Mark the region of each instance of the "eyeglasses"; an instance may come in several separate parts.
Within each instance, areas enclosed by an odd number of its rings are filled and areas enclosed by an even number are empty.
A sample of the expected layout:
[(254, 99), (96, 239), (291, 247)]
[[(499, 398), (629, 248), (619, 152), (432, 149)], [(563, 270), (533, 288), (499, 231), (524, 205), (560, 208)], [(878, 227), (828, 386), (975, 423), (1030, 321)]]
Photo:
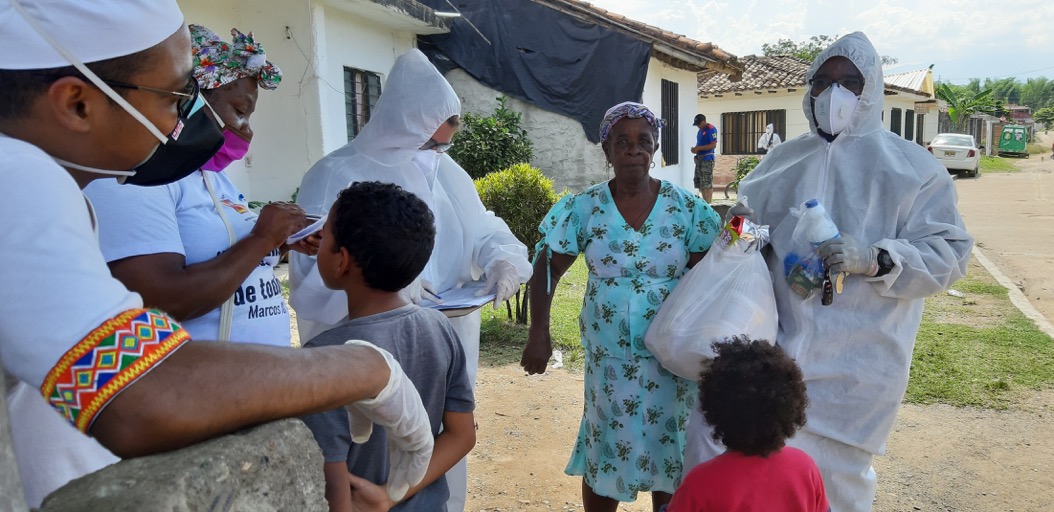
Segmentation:
[(181, 92), (165, 90), (110, 80), (102, 80), (102, 82), (112, 87), (140, 90), (165, 95), (171, 95), (179, 97), (176, 106), (181, 117), (188, 117), (195, 102), (200, 93), (200, 88), (197, 82), (194, 78), (190, 78), (184, 88)]
[(844, 77), (839, 79), (815, 78), (808, 80), (814, 95), (821, 93), (833, 84), (838, 83), (841, 87), (858, 94), (863, 90), (864, 80), (859, 77)]
[(453, 143), (451, 142), (441, 143), (431, 138), (418, 149), (423, 150), (433, 150), (439, 153), (444, 153), (452, 147)]

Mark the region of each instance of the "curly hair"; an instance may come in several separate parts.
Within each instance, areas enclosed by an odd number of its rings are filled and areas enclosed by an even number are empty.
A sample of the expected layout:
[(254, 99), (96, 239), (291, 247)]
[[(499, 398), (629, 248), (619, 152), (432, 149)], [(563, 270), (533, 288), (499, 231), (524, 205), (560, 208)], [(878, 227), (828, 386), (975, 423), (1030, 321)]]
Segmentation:
[(723, 443), (728, 449), (748, 455), (766, 456), (784, 447), (786, 439), (793, 436), (806, 422), (805, 410), (808, 404), (802, 373), (798, 365), (779, 348), (761, 340), (735, 337), (730, 340), (713, 343), (716, 356), (701, 376), (699, 387), (701, 409), (707, 422), (713, 427), (713, 438)]
[(361, 269), (366, 285), (373, 289), (396, 292), (410, 284), (422, 271), (430, 258), (434, 245), (436, 233), (433, 214), (425, 203), (415, 195), (394, 184), (375, 182), (357, 182), (342, 191), (333, 206), (331, 216), (335, 252), (345, 247)]

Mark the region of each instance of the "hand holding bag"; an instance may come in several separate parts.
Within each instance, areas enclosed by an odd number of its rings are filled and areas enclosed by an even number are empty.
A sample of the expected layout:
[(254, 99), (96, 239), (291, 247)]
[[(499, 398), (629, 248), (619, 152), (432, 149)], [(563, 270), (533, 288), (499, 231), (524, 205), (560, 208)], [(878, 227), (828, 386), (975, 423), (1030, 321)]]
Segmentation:
[(744, 335), (774, 343), (777, 331), (777, 313), (771, 276), (760, 251), (768, 236), (768, 227), (757, 225), (742, 217), (735, 216), (728, 222), (706, 256), (683, 277), (660, 308), (645, 336), (645, 345), (666, 369), (683, 378), (697, 381), (703, 368), (703, 361), (714, 357), (713, 343)]

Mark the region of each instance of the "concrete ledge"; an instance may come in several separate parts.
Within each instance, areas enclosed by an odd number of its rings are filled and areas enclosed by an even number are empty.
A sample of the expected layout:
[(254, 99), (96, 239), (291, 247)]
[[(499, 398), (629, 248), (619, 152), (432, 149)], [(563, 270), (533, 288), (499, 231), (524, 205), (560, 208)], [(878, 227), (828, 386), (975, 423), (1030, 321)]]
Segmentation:
[(172, 512), (295, 511), (326, 512), (328, 508), (324, 494), (325, 484), (322, 469), (323, 457), (311, 433), (300, 420), (282, 420), (165, 454), (126, 460), (72, 482), (45, 498), (41, 512), (86, 512), (90, 511), (131, 512), (159, 511)]

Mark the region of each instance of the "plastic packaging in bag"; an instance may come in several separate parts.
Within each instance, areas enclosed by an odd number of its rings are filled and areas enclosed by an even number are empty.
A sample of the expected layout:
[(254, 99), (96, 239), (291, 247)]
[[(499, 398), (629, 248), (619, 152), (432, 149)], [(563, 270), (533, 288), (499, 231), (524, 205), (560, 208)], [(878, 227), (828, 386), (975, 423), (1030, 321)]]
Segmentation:
[(666, 369), (683, 378), (698, 380), (704, 358), (714, 358), (712, 343), (743, 335), (775, 343), (777, 328), (777, 313), (771, 277), (760, 251), (768, 236), (768, 227), (757, 225), (741, 217), (733, 217), (704, 258), (685, 275), (663, 303), (645, 335), (645, 345)]
[(791, 214), (799, 219), (792, 236), (796, 249), (784, 258), (784, 268), (785, 278), (790, 289), (803, 299), (807, 299), (823, 286), (828, 278), (821, 259), (815, 249), (824, 242), (840, 236), (838, 229), (819, 200), (814, 199), (804, 202), (799, 208), (791, 208)]

